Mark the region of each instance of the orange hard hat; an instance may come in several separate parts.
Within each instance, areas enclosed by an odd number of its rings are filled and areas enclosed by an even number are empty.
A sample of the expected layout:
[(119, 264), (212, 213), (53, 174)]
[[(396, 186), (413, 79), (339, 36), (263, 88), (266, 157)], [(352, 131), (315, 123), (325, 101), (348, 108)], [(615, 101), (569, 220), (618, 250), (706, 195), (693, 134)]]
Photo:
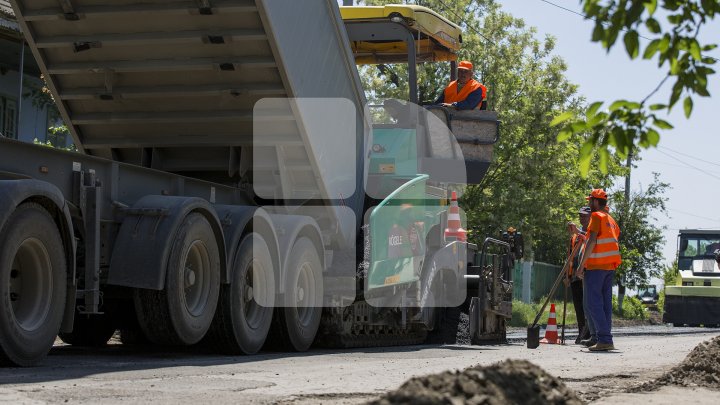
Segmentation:
[(462, 69), (473, 70), (473, 65), (470, 61), (466, 61), (466, 60), (464, 61), (460, 61), (458, 65), (458, 69)]
[(600, 199), (607, 200), (607, 196), (606, 192), (602, 189), (593, 189), (588, 197), (586, 197), (586, 200), (589, 200), (591, 198), (595, 198)]

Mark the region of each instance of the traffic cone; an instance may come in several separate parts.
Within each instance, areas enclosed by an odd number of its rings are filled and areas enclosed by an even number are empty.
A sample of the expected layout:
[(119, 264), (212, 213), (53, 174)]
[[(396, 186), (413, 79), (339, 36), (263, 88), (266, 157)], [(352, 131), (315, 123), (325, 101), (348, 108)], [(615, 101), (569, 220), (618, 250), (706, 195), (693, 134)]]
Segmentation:
[(444, 234), (446, 242), (453, 241), (467, 241), (467, 231), (462, 227), (456, 193), (454, 190), (451, 194), (451, 202), (448, 210), (447, 223), (447, 227)]
[(540, 343), (553, 344), (558, 344), (558, 333), (556, 319), (556, 315), (555, 304), (551, 304), (549, 316), (544, 338), (540, 340)]

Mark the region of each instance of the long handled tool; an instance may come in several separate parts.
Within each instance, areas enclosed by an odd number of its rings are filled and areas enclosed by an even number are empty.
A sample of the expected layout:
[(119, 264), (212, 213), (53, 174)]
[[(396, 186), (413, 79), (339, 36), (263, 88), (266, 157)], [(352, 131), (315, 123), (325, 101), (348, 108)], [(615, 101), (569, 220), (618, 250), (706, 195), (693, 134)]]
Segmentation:
[(571, 261), (575, 256), (579, 250), (582, 244), (578, 242), (567, 259), (561, 271), (554, 283), (548, 296), (540, 310), (537, 314), (532, 324), (527, 329), (527, 347), (531, 349), (537, 348), (539, 345), (539, 337), (540, 329), (538, 322), (547, 305), (552, 298), (561, 281), (568, 271)]
[(562, 324), (561, 339), (561, 344), (565, 345), (565, 331), (566, 313), (567, 303), (568, 287), (566, 284), (564, 289), (563, 310)]

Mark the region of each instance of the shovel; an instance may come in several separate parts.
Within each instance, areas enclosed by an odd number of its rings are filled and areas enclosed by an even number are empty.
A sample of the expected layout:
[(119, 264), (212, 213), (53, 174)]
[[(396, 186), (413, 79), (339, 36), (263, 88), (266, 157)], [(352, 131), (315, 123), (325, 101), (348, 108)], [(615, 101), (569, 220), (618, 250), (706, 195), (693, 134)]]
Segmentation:
[(530, 349), (534, 349), (538, 347), (540, 338), (539, 337), (540, 329), (538, 322), (544, 311), (547, 305), (552, 298), (557, 288), (566, 274), (572, 259), (577, 254), (582, 244), (578, 242), (566, 260), (560, 273), (555, 281), (547, 298), (543, 304), (540, 310), (537, 314), (533, 322), (527, 329), (527, 347)]
[(564, 289), (563, 311), (562, 324), (561, 340), (561, 344), (564, 345), (565, 343), (565, 332), (566, 312), (567, 304), (568, 286), (566, 285)]

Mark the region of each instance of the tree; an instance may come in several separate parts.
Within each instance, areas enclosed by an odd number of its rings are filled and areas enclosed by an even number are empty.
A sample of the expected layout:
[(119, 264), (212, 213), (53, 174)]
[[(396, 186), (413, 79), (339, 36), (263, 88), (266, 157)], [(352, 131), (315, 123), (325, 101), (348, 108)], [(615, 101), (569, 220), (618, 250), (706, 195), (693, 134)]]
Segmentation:
[(614, 208), (612, 214), (621, 228), (620, 245), (622, 263), (615, 272), (616, 281), (619, 287), (618, 299), (621, 304), (624, 294), (624, 287), (636, 288), (648, 284), (649, 278), (661, 276), (664, 268), (664, 257), (662, 253), (662, 248), (665, 242), (663, 234), (664, 227), (659, 227), (652, 222), (656, 219), (652, 214), (657, 213), (666, 214), (664, 193), (670, 185), (659, 181), (659, 175), (655, 173), (653, 182), (647, 187), (631, 194), (630, 200), (626, 201), (624, 192), (616, 192), (612, 197)]
[[(608, 170), (607, 164), (608, 156), (614, 152), (623, 159), (637, 147), (647, 148), (657, 145), (660, 139), (660, 131), (673, 128), (672, 124), (661, 118), (660, 113), (669, 113), (682, 97), (686, 119), (692, 115), (693, 96), (710, 97), (707, 87), (709, 78), (716, 72), (711, 68), (718, 60), (703, 54), (716, 48), (714, 43), (700, 44), (699, 35), (702, 28), (720, 14), (720, 1), (711, 0), (580, 0), (586, 17), (595, 21), (592, 37), (592, 42), (599, 42), (609, 52), (622, 33), (624, 46), (631, 59), (635, 59), (641, 55), (643, 59), (657, 60), (658, 67), (667, 73), (655, 88), (639, 101), (618, 100), (592, 103), (584, 116), (568, 112), (557, 115), (553, 122), (554, 126), (563, 124), (558, 140), (563, 141), (574, 135), (591, 134), (585, 140), (580, 154), (582, 174), (586, 174), (594, 151), (600, 154), (603, 173)], [(674, 82), (665, 103), (650, 104), (651, 97), (661, 90), (667, 81)], [(640, 42), (641, 32), (643, 37), (650, 40), (643, 50)], [(607, 104), (607, 110), (601, 110)]]
[[(555, 141), (559, 130), (550, 126), (551, 119), (560, 112), (569, 111), (579, 114), (584, 111), (584, 102), (576, 93), (576, 86), (565, 78), (566, 65), (561, 58), (553, 56), (554, 38), (537, 39), (535, 29), (526, 27), (523, 21), (503, 12), (497, 2), (461, 0), (451, 2), (438, 0), (406, 1), (426, 6), (440, 13), (463, 28), (463, 48), (458, 58), (474, 61), (477, 79), (488, 86), (488, 103), (491, 110), (497, 111), (502, 122), (500, 141), (496, 145), (492, 164), (481, 184), (469, 187), (460, 202), (467, 215), (472, 239), (479, 243), (487, 235), (495, 236), (511, 224), (524, 233), (528, 258), (551, 263), (563, 263), (569, 238), (565, 229), (566, 220), (576, 220), (578, 208), (586, 203), (584, 198), (592, 187), (608, 187), (612, 185), (612, 176), (625, 174), (625, 170), (614, 156), (608, 163), (608, 175), (593, 168), (586, 179), (579, 175), (577, 158), (583, 139), (574, 138), (560, 144)], [(387, 66), (366, 66), (361, 73), (370, 101), (391, 97), (404, 98), (407, 93), (407, 76), (403, 66)], [(425, 63), (419, 69), (421, 100), (433, 100), (448, 83), (449, 73), (446, 66)], [(385, 4), (392, 1), (375, 0), (363, 2), (367, 4)]]
[(67, 150), (77, 151), (76, 145), (72, 144), (66, 147), (67, 138), (71, 136), (69, 129), (60, 116), (60, 113), (51, 92), (47, 86), (44, 76), (41, 75), (42, 84), (38, 84), (33, 82), (25, 82), (24, 86), (27, 90), (22, 96), (31, 99), (33, 106), (40, 110), (45, 109), (47, 110), (49, 126), (47, 130), (48, 134), (47, 138), (45, 142), (41, 142), (36, 139), (35, 143)]

